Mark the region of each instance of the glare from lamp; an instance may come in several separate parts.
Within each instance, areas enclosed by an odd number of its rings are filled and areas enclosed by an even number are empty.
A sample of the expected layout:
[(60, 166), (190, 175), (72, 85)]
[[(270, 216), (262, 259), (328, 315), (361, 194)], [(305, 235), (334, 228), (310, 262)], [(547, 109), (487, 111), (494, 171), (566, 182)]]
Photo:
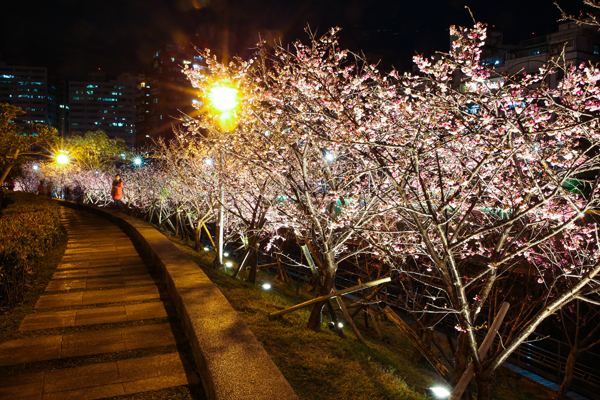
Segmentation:
[(134, 160), (134, 164), (138, 166), (140, 166), (142, 162), (142, 159), (140, 157), (136, 157)]
[(223, 256), (228, 257), (229, 255), (229, 253), (228, 252), (224, 252), (223, 255)]
[(325, 159), (330, 162), (334, 160), (335, 158), (335, 157), (332, 153), (328, 153), (325, 155)]
[(264, 283), (262, 286), (262, 287), (264, 290), (268, 290), (271, 289), (271, 284), (267, 283)]
[(435, 396), (438, 398), (444, 399), (450, 396), (451, 392), (447, 389), (443, 387), (432, 387), (430, 389), (434, 395)]
[(225, 265), (227, 267), (232, 267), (233, 265), (233, 263), (231, 262), (226, 262)]
[(209, 248), (205, 247), (204, 248), (203, 247), (204, 251), (209, 251)]
[(338, 322), (338, 328), (343, 328), (344, 325), (342, 324), (344, 323)]
[(205, 160), (205, 164), (208, 166), (212, 166), (213, 164), (213, 160), (209, 158)]
[(231, 111), (236, 108), (237, 104), (237, 89), (232, 88), (224, 85), (218, 85), (211, 88), (208, 94), (208, 97), (212, 106), (217, 110), (222, 113), (227, 113)]
[(33, 165), (32, 169), (33, 167), (33, 170), (37, 170), (40, 168), (36, 165)]
[(64, 165), (68, 163), (69, 163), (69, 159), (67, 155), (63, 153), (61, 153), (56, 156), (56, 160), (58, 164)]

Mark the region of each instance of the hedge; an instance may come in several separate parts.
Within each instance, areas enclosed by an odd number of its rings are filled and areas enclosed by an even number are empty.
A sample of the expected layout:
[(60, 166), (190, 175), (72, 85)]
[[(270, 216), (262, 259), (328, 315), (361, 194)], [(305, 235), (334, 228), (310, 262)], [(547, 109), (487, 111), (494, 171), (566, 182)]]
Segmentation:
[(0, 213), (0, 305), (6, 305), (13, 306), (23, 300), (26, 290), (28, 281), (35, 278), (37, 274), (37, 264), (50, 250), (60, 234), (60, 206), (45, 197), (22, 192), (11, 192), (5, 191), (3, 202), (4, 207)]

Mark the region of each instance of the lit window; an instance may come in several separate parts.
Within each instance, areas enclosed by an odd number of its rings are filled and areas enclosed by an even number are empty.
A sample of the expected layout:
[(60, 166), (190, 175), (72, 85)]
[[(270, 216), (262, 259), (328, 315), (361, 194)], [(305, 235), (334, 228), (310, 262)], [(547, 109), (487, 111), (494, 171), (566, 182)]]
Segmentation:
[(598, 55), (600, 54), (600, 46), (598, 45), (594, 45), (593, 48), (593, 54)]

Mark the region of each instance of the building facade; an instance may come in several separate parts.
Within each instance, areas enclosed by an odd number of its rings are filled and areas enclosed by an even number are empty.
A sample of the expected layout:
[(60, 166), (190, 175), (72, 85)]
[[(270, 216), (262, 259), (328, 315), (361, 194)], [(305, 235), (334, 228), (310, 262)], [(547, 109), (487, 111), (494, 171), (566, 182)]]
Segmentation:
[(106, 80), (104, 75), (96, 73), (87, 81), (69, 81), (69, 105), (70, 109), (69, 134), (83, 134), (89, 131), (102, 130), (111, 138), (122, 138), (128, 146), (134, 146), (136, 137), (135, 116), (135, 103), (136, 83), (134, 77), (129, 74), (123, 74), (113, 80)]
[(57, 128), (60, 132), (64, 132), (65, 125), (68, 121), (68, 105), (66, 95), (66, 82), (46, 67), (10, 66), (5, 63), (0, 62), (0, 103), (8, 103), (23, 109), (25, 114), (18, 116), (15, 123), (26, 128), (32, 123), (40, 123)]
[(184, 48), (172, 45), (167, 45), (156, 51), (151, 67), (137, 77), (136, 111), (137, 131), (137, 143), (141, 145), (152, 142), (160, 137), (169, 141), (174, 135), (174, 130), (184, 122), (186, 118), (194, 115), (195, 110), (192, 104), (196, 99), (196, 91), (182, 71), (186, 66), (193, 68), (203, 68), (201, 59), (193, 48)]

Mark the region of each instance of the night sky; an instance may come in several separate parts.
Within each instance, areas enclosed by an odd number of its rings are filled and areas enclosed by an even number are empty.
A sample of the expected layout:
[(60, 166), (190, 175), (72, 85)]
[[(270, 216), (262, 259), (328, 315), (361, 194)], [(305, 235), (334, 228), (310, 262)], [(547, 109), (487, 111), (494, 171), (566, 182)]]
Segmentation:
[[(448, 27), (453, 24), (472, 25), (472, 20), (464, 5), (469, 5), (476, 19), (503, 30), (506, 42), (515, 43), (519, 40), (548, 33), (556, 29), (560, 15), (552, 0), (415, 0), (377, 1), (355, 0), (248, 0), (244, 1), (222, 0), (88, 0), (84, 1), (66, 0), (38, 1), (12, 0), (3, 4), (0, 19), (0, 60), (12, 65), (28, 65), (52, 67), (67, 79), (85, 79), (88, 71), (101, 69), (110, 74), (141, 71), (150, 61), (155, 48), (166, 43), (188, 44), (193, 41), (218, 53), (226, 52), (243, 56), (248, 55), (261, 34), (264, 39), (282, 38), (284, 43), (307, 38), (303, 30), (308, 25), (321, 34), (332, 26), (341, 26), (341, 45), (353, 51), (364, 51), (372, 62), (381, 59), (384, 69), (391, 65), (401, 70), (408, 70), (412, 67), (411, 58), (416, 52), (430, 54), (437, 50), (446, 51), (449, 46)], [(557, 0), (567, 12), (578, 14), (580, 9), (586, 10), (581, 0)]]

